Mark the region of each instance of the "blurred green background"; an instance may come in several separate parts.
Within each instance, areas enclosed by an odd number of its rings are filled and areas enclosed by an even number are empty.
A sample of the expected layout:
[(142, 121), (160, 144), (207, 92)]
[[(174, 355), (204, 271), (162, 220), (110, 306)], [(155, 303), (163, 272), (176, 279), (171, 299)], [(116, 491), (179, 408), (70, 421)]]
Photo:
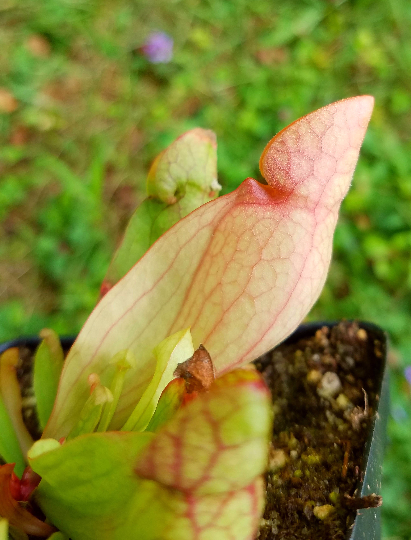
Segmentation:
[[(174, 137), (197, 125), (215, 130), (219, 141), (219, 180), (226, 193), (248, 176), (259, 178), (258, 158), (267, 141), (284, 126), (303, 115), (340, 98), (367, 93), (375, 95), (376, 107), (350, 192), (344, 204), (335, 239), (334, 260), (325, 290), (311, 314), (310, 319), (361, 318), (381, 324), (391, 336), (392, 405), (383, 489), (384, 539), (411, 539), (411, 387), (404, 377), (404, 368), (411, 363), (411, 4), (408, 0), (282, 0), (235, 0), (41, 0), (0, 0), (0, 340), (35, 333), (47, 325), (62, 334), (76, 333), (93, 307), (113, 249), (130, 215), (143, 196), (145, 176), (152, 160)], [(174, 40), (174, 56), (169, 63), (153, 64), (144, 55), (140, 48), (153, 30), (166, 31)]]

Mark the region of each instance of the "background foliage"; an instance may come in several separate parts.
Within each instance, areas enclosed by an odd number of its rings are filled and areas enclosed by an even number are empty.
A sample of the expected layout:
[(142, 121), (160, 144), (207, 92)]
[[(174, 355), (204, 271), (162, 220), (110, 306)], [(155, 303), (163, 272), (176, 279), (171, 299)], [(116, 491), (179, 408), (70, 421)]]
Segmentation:
[[(353, 317), (375, 321), (389, 332), (392, 343), (392, 408), (383, 492), (384, 536), (388, 539), (411, 539), (411, 387), (404, 377), (404, 366), (411, 364), (411, 120), (411, 3), (407, 0), (287, 0), (283, 2), (235, 0), (159, 0), (155, 3), (143, 0), (1, 0), (0, 11), (0, 340), (37, 332), (47, 325), (62, 334), (76, 333), (95, 304), (97, 292), (117, 240), (131, 212), (142, 198), (146, 173), (154, 156), (177, 135), (197, 125), (215, 130), (219, 140), (219, 180), (228, 192), (247, 176), (260, 177), (257, 166), (260, 153), (273, 134), (298, 117), (339, 98), (366, 93), (375, 95), (376, 107), (351, 190), (344, 205), (335, 240), (334, 260), (326, 287), (310, 318), (322, 319)], [(174, 40), (174, 58), (167, 64), (151, 64), (140, 49), (148, 35), (155, 30), (166, 31)]]

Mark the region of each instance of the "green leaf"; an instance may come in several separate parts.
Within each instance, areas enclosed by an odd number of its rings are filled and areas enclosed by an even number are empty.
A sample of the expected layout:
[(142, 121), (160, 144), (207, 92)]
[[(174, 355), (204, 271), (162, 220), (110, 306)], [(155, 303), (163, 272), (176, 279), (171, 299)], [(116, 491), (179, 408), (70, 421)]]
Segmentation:
[(115, 372), (109, 388), (113, 397), (113, 399), (104, 404), (100, 422), (96, 431), (103, 432), (107, 430), (116, 410), (121, 393), (122, 393), (126, 372), (136, 366), (136, 361), (133, 355), (127, 350), (123, 350), (116, 354), (110, 362), (111, 364), (115, 365)]
[(270, 395), (260, 375), (253, 369), (237, 369), (215, 380), (209, 391), (199, 395), (182, 408), (176, 414), (158, 433), (142, 454), (137, 462), (135, 470), (141, 477), (157, 481), (169, 488), (192, 492), (194, 496), (206, 495), (240, 490), (248, 485), (266, 469), (268, 441), (272, 423), (271, 404)]
[(47, 539), (50, 540), (69, 540), (69, 538), (61, 532), (59, 531), (54, 533)]
[[(21, 454), (24, 458), (33, 443), (33, 439), (28, 431), (23, 419), (22, 412), (22, 400), (19, 382), (17, 376), (16, 369), (19, 363), (19, 349), (16, 347), (5, 350), (0, 356), (0, 413), (3, 420), (6, 431), (4, 435), (0, 434), (0, 439), (3, 441), (2, 446), (8, 452), (12, 450), (14, 456), (19, 464), (19, 473), (21, 469)], [(15, 450), (15, 439), (10, 431), (7, 416), (12, 425), (12, 429), (18, 441), (20, 449), (19, 454)]]
[(16, 474), (21, 477), (26, 465), (20, 446), (7, 410), (5, 406), (0, 393), (0, 455), (6, 463), (15, 463)]
[(55, 448), (56, 442), (38, 441), (28, 453), (30, 465), (42, 478), (35, 498), (52, 523), (73, 540), (199, 540), (203, 538), (248, 540), (256, 535), (264, 500), (264, 485), (260, 476), (266, 467), (268, 440), (271, 430), (271, 401), (269, 393), (259, 374), (251, 369), (234, 371), (215, 381), (208, 392), (200, 394), (176, 413), (174, 417), (155, 434), (132, 432), (109, 432), (84, 435)]
[(121, 244), (115, 254), (104, 280), (102, 288), (104, 292), (124, 276), (158, 238), (173, 225), (178, 221), (203, 204), (214, 199), (221, 188), (217, 181), (217, 147), (215, 135), (212, 131), (196, 128), (182, 135), (157, 157), (150, 170), (147, 182), (147, 191), (150, 198), (144, 201), (135, 212), (130, 221)]
[[(165, 150), (158, 155), (150, 169), (147, 181), (147, 192), (149, 196), (153, 196), (168, 204), (173, 204), (183, 197), (194, 197), (195, 190), (201, 193), (202, 197), (210, 197), (210, 192), (218, 191), (221, 187), (217, 183), (217, 157), (216, 152), (217, 146), (216, 137), (213, 131), (196, 128), (183, 134)], [(215, 193), (211, 196), (215, 198)]]
[(36, 399), (38, 416), (41, 428), (44, 429), (51, 413), (57, 392), (58, 385), (64, 360), (64, 354), (58, 334), (50, 329), (44, 329), (40, 332), (40, 336), (43, 340), (37, 349), (34, 359), (34, 363), (33, 386)]
[(61, 445), (58, 440), (52, 439), (41, 439), (35, 443), (30, 450), (30, 459), (34, 459), (40, 456), (45, 453), (49, 452), (56, 449), (59, 449)]
[(170, 381), (170, 382), (163, 391), (160, 397), (157, 407), (151, 420), (145, 431), (150, 432), (156, 432), (172, 418), (179, 409), (182, 404), (185, 393), (186, 384), (183, 378), (177, 378)]
[(105, 405), (113, 401), (113, 396), (110, 390), (101, 384), (99, 376), (95, 374), (91, 374), (88, 379), (91, 390), (91, 394), (86, 401), (77, 419), (77, 421), (73, 428), (67, 436), (67, 440), (69, 440), (84, 434), (90, 433), (94, 431), (98, 425)]
[(252, 179), (245, 180), (236, 191), (202, 206), (180, 221), (160, 238), (128, 273), (101, 300), (82, 329), (66, 360), (54, 409), (45, 431), (47, 436), (59, 438), (68, 432), (84, 400), (86, 388), (85, 379), (91, 371), (106, 377), (108, 361), (121, 349), (127, 348), (137, 357), (138, 365), (126, 382), (112, 424), (113, 429), (122, 426), (144, 392), (154, 373), (152, 349), (167, 336), (190, 326), (195, 349), (201, 342), (211, 355), (217, 375), (246, 364), (273, 347), (291, 333), (306, 315), (321, 291), (327, 274), (332, 250), (332, 240), (340, 204), (348, 189), (373, 105), (372, 97), (362, 96), (341, 101), (323, 108), (295, 122), (275, 137), (264, 150), (259, 166), (269, 185), (263, 185)]
[(193, 355), (194, 351), (191, 335), (189, 329), (185, 329), (170, 336), (164, 340), (154, 349), (153, 353), (156, 359), (156, 369), (152, 379), (137, 405), (122, 429), (125, 431), (143, 431), (149, 423), (157, 406), (160, 396), (164, 389), (174, 377), (174, 372), (178, 364), (184, 362)]
[(0, 540), (8, 540), (8, 523), (7, 519), (0, 517)]
[(160, 498), (161, 487), (153, 482), (143, 480), (133, 473), (133, 466), (138, 456), (151, 440), (153, 435), (148, 433), (126, 432), (106, 432), (85, 435), (67, 442), (59, 448), (42, 453), (35, 450), (39, 443), (35, 443), (28, 456), (33, 470), (41, 475), (42, 479), (36, 492), (36, 499), (50, 520), (63, 532), (73, 540), (95, 539), (112, 540), (155, 538), (155, 536), (145, 536), (148, 530), (151, 534), (159, 531), (165, 525), (157, 517), (167, 518), (164, 493)]

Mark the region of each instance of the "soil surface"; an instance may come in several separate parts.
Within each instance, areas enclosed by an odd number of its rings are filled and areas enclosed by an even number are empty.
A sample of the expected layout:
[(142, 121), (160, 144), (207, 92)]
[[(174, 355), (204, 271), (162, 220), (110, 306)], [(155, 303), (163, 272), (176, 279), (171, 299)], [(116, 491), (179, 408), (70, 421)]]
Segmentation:
[(274, 424), (268, 471), (266, 475), (267, 500), (258, 540), (342, 540), (348, 537), (358, 508), (381, 505), (381, 497), (356, 498), (356, 491), (363, 472), (363, 454), (368, 431), (379, 397), (377, 393), (383, 353), (381, 343), (356, 323), (342, 322), (331, 329), (324, 327), (313, 336), (293, 344), (285, 343), (256, 362), (273, 394)]

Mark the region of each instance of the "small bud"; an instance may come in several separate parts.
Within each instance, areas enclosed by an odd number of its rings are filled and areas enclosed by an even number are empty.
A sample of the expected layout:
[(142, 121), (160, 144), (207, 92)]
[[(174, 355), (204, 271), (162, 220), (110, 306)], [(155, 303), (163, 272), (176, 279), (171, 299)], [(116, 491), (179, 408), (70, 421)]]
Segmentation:
[(103, 407), (105, 404), (113, 402), (113, 394), (109, 389), (101, 384), (99, 375), (95, 373), (91, 373), (88, 377), (88, 382), (90, 386), (90, 395), (83, 407), (79, 415), (77, 422), (67, 437), (68, 441), (83, 434), (92, 433), (97, 427), (100, 421), (102, 415)]
[(20, 501), (29, 501), (32, 494), (39, 484), (41, 480), (41, 478), (38, 474), (33, 471), (31, 467), (26, 467), (23, 473), (20, 484)]
[(124, 349), (115, 354), (112, 358), (109, 363), (116, 366), (116, 371), (110, 385), (110, 389), (111, 399), (105, 402), (99, 424), (97, 428), (97, 432), (105, 432), (107, 430), (116, 410), (120, 396), (122, 392), (124, 383), (125, 375), (128, 370), (136, 367), (137, 363), (134, 355), (128, 349)]
[(101, 384), (99, 375), (95, 373), (92, 373), (89, 375), (87, 380), (90, 387), (90, 394), (92, 394), (93, 393), (97, 386)]
[(115, 354), (111, 359), (109, 363), (113, 365), (116, 365), (118, 369), (122, 370), (126, 370), (131, 368), (135, 368), (137, 364), (136, 358), (129, 349), (124, 349)]
[(95, 402), (94, 400), (95, 405), (101, 405), (107, 403), (111, 403), (113, 400), (113, 395), (109, 388), (106, 387), (100, 384), (101, 385), (96, 386), (96, 387), (94, 391), (95, 398)]

